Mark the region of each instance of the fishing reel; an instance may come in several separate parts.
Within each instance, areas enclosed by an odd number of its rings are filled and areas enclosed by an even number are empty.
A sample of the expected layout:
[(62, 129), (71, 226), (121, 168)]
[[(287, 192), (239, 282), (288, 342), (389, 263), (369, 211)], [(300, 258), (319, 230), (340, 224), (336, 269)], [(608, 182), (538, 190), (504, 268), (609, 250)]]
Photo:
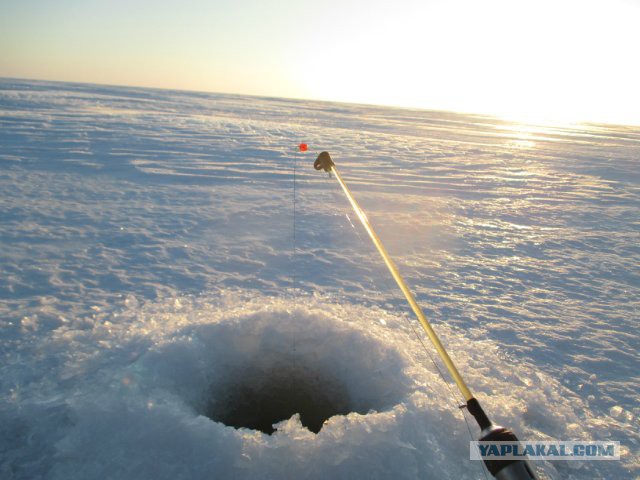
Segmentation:
[[(522, 459), (506, 460), (498, 460), (484, 459), (485, 466), (494, 477), (499, 480), (537, 480), (538, 478), (527, 461)], [(495, 442), (518, 442), (516, 435), (508, 429), (500, 426), (492, 425), (487, 429), (483, 430), (480, 441)]]
[[(481, 436), (479, 441), (484, 442), (501, 442), (518, 443), (519, 441), (515, 434), (510, 430), (506, 428), (492, 424), (488, 417), (476, 398), (471, 398), (466, 405), (467, 409), (476, 420), (481, 429)], [(490, 473), (498, 480), (539, 480), (529, 463), (524, 459), (496, 460), (484, 458), (483, 460)]]

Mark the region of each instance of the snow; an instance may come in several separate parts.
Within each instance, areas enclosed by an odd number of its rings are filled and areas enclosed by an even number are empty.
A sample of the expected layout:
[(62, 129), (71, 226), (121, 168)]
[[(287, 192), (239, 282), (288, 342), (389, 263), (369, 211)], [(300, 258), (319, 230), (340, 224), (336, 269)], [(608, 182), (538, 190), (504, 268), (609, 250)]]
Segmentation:
[[(0, 90), (0, 477), (9, 479), (164, 478), (485, 478), (480, 464), (469, 460), (469, 440), (479, 432), (460, 408), (461, 399), (429, 347), (425, 352), (412, 327), (418, 327), (334, 180), (311, 168), (316, 153), (327, 149), (400, 268), (470, 386), (493, 419), (531, 440), (565, 439), (618, 440), (624, 445), (621, 462), (535, 462), (542, 478), (634, 478), (640, 473), (639, 342), (640, 266), (640, 131), (631, 127), (596, 125), (519, 125), (481, 116), (293, 100), (3, 79)], [(280, 420), (273, 435), (222, 424), (250, 419), (262, 407), (268, 414), (290, 408), (281, 398), (298, 401), (303, 412)], [(322, 427), (316, 435), (304, 426), (312, 418)], [(296, 152), (299, 142), (309, 143), (310, 153)]]

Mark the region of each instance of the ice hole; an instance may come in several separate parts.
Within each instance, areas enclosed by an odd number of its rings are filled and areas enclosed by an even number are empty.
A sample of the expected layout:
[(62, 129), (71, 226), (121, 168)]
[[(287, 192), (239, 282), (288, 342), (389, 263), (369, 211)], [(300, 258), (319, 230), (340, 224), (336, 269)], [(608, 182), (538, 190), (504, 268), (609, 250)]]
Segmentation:
[(237, 380), (216, 386), (216, 392), (206, 407), (204, 414), (211, 419), (236, 428), (248, 428), (271, 434), (275, 431), (273, 425), (298, 413), (302, 424), (314, 433), (318, 433), (326, 420), (336, 415), (343, 415), (352, 412), (364, 413), (381, 406), (372, 401), (370, 405), (357, 405), (351, 399), (345, 385), (329, 375), (307, 368), (298, 368), (291, 366), (269, 370), (266, 374), (259, 370), (248, 369), (238, 373)]
[(199, 414), (230, 427), (258, 430), (270, 434), (274, 432), (274, 425), (299, 413), (301, 424), (317, 434), (331, 417), (356, 413), (364, 415), (391, 409), (406, 397), (411, 381), (405, 374), (406, 357), (380, 337), (351, 323), (320, 313), (284, 312), (259, 313), (210, 324), (190, 326), (181, 331), (170, 341), (146, 355), (143, 363), (149, 370), (144, 376), (154, 383), (155, 388), (168, 388), (177, 394)]

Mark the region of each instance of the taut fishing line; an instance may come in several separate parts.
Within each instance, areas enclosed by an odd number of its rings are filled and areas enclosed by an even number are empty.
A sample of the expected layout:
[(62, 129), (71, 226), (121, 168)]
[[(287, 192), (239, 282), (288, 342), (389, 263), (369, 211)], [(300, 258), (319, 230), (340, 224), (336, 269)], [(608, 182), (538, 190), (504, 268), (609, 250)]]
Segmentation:
[[(398, 268), (370, 223), (365, 213), (356, 200), (337, 169), (329, 153), (324, 151), (319, 154), (314, 163), (315, 170), (321, 170), (334, 175), (363, 227), (382, 258), (389, 272), (402, 292), (405, 298), (444, 365), (455, 382), (466, 403), (461, 407), (467, 409), (474, 418), (480, 428), (480, 441), (489, 442), (511, 442), (519, 445), (518, 439), (514, 433), (506, 428), (493, 424), (479, 402), (475, 397), (432, 326)], [(519, 458), (506, 460), (484, 457), (485, 466), (493, 476), (500, 480), (534, 480), (538, 478), (525, 458)]]
[[(450, 380), (444, 374), (441, 367), (434, 356), (432, 352), (426, 344), (423, 337), (409, 317), (403, 312), (397, 312), (403, 319), (413, 332), (425, 353), (435, 368), (442, 381), (449, 391), (449, 398), (451, 406), (456, 410), (460, 411), (466, 426), (470, 440), (473, 440), (473, 433), (467, 417), (464, 411), (464, 404), (461, 408), (458, 395), (454, 391)], [(361, 225), (357, 226), (352, 221), (347, 208), (342, 200), (343, 193), (339, 185), (334, 182), (330, 182), (331, 176), (330, 171), (324, 178), (329, 185), (335, 203), (340, 212), (337, 216), (346, 218), (352, 230), (358, 238), (358, 243), (363, 246), (368, 244), (359, 230), (363, 228)], [(376, 292), (380, 299), (384, 297), (382, 290), (372, 281), (371, 286)], [(389, 277), (380, 277), (387, 290), (392, 291)], [(412, 351), (407, 352), (413, 357), (415, 363), (421, 362)], [(481, 468), (485, 478), (488, 478), (486, 469), (481, 461)]]
[[(297, 309), (297, 239), (296, 235), (297, 219), (297, 164), (299, 152), (296, 152), (293, 156), (293, 186), (292, 199), (293, 207), (292, 244), (292, 262), (293, 266), (292, 271), (292, 297), (293, 301), (292, 318), (294, 322)], [(296, 369), (296, 329), (292, 328), (292, 357), (293, 369), (290, 376), (291, 393), (293, 397), (295, 387), (293, 379), (293, 373)]]

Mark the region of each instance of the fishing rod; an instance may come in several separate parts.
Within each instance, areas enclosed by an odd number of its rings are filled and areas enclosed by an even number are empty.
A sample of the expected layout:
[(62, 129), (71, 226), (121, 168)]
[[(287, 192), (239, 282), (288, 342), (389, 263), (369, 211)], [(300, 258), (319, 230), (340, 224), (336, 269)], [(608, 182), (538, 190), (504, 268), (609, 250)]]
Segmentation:
[[(466, 402), (466, 407), (479, 425), (481, 432), (479, 442), (519, 442), (512, 430), (493, 424), (490, 420), (477, 399), (473, 395), (415, 298), (380, 239), (369, 222), (366, 215), (355, 199), (339, 173), (328, 152), (322, 151), (314, 162), (314, 168), (334, 175), (367, 233), (383, 259), (387, 267), (419, 321), (421, 325), (456, 384)], [(522, 459), (510, 460), (496, 460), (484, 458), (484, 462), (491, 474), (498, 480), (538, 480), (527, 460)], [(306, 150), (306, 144), (301, 144), (301, 150)]]

